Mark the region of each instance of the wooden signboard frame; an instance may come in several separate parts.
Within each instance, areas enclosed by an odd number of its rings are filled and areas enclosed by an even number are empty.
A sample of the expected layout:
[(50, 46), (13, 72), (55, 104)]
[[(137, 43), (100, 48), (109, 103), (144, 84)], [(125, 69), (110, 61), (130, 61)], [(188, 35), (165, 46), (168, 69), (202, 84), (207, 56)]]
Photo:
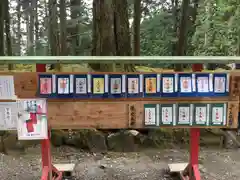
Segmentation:
[[(230, 96), (226, 97), (157, 97), (151, 98), (153, 97), (119, 98), (107, 98), (103, 99), (95, 98), (66, 98), (58, 99), (52, 98), (48, 99), (49, 124), (52, 129), (65, 129), (98, 128), (103, 129), (130, 128), (134, 128), (138, 129), (145, 128), (143, 121), (144, 112), (144, 104), (152, 104), (159, 103), (157, 104), (186, 103), (228, 103), (228, 114), (231, 114), (231, 118), (228, 117), (226, 126), (209, 126), (208, 128), (237, 128), (238, 124), (238, 115), (239, 103), (238, 96), (232, 96), (232, 89), (230, 86)], [(37, 98), (38, 73), (25, 72), (23, 73), (3, 73), (6, 74), (10, 74), (14, 75), (15, 88), (16, 94), (18, 98)], [(134, 123), (132, 115), (131, 108), (135, 110), (135, 118)], [(179, 128), (189, 128), (189, 126), (182, 126)], [(198, 128), (207, 128), (202, 126), (194, 126)], [(61, 74), (70, 74), (68, 73), (55, 73), (56, 75)], [(174, 128), (172, 127), (164, 126), (164, 128)], [(72, 73), (75, 74), (86, 74), (84, 73)], [(106, 74), (104, 73), (93, 73), (96, 74)], [(120, 74), (118, 73), (107, 73), (110, 74)], [(50, 74), (48, 73), (40, 73), (43, 74)]]

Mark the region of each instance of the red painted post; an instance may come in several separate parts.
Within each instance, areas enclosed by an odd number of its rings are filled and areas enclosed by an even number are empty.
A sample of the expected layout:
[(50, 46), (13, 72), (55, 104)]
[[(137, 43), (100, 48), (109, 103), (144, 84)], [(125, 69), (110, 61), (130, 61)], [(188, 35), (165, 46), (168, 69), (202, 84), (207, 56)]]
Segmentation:
[[(196, 180), (200, 180), (200, 174), (198, 169), (199, 157), (199, 149), (200, 133), (200, 129), (198, 128), (191, 128), (190, 131), (190, 162), (189, 166), (190, 178)], [(193, 72), (199, 72), (203, 70), (203, 65), (201, 64), (193, 64), (192, 67)]]
[[(46, 179), (51, 178), (51, 175), (50, 176), (49, 178), (49, 173), (51, 174), (52, 168), (51, 158), (50, 143), (49, 137), (48, 135), (48, 139), (41, 140), (41, 146), (42, 162), (42, 170), (44, 170), (43, 172), (42, 179)], [(36, 72), (46, 72), (46, 65), (44, 64), (36, 64)], [(46, 172), (46, 168), (48, 172), (47, 174)]]

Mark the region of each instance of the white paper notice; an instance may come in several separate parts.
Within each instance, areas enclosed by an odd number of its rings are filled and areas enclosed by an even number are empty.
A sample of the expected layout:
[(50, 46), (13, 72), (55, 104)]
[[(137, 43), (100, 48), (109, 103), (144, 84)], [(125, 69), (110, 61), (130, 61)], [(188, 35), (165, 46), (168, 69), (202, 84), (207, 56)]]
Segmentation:
[(181, 92), (183, 92), (184, 94), (184, 92), (188, 93), (192, 92), (192, 82), (190, 81), (192, 81), (191, 77), (181, 77), (180, 80), (180, 85), (181, 89), (180, 87)]
[(16, 130), (17, 128), (17, 117), (18, 113), (17, 104), (16, 102), (1, 102), (0, 105), (0, 130)]
[(198, 92), (209, 92), (209, 81), (208, 77), (198, 77), (197, 80), (197, 86)]
[(171, 77), (163, 77), (162, 81), (163, 79), (163, 93), (173, 93), (174, 91), (173, 78)]
[(196, 123), (197, 124), (201, 125), (206, 124), (207, 120), (207, 107), (196, 107), (196, 115), (195, 113), (196, 117), (195, 115)]
[(18, 138), (20, 140), (29, 140), (46, 139), (48, 136), (48, 132), (47, 113), (47, 109), (46, 100), (44, 99), (23, 99), (18, 101), (18, 106), (19, 114), (17, 122)]
[(156, 108), (145, 108), (145, 125), (155, 125), (156, 123)]
[(179, 120), (178, 124), (189, 124), (190, 122), (190, 107), (179, 107)]
[(218, 125), (218, 124), (222, 124), (223, 122), (223, 114), (224, 108), (222, 107), (213, 107), (212, 112), (212, 123)]
[(5, 99), (16, 99), (14, 87), (14, 77), (12, 76), (0, 76), (0, 99), (4, 100)]
[(226, 79), (225, 77), (215, 77), (214, 82), (214, 92), (217, 93), (224, 93), (226, 89), (225, 87)]
[(173, 108), (171, 107), (162, 107), (162, 124), (166, 124), (166, 125), (174, 123), (173, 122)]

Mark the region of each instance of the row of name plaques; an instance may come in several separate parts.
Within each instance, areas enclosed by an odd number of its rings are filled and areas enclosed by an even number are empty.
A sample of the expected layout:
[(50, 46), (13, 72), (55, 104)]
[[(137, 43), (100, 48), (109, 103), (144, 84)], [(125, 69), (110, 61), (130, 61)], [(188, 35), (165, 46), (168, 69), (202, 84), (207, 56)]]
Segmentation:
[(144, 104), (144, 123), (146, 127), (171, 126), (225, 126), (227, 121), (227, 104), (223, 103), (219, 103), (215, 104)]
[(178, 97), (215, 96), (227, 96), (229, 92), (229, 75), (224, 73), (213, 74), (201, 73), (197, 74), (188, 73), (184, 74), (129, 74), (125, 75), (119, 74), (113, 74), (109, 75), (105, 74), (79, 74), (71, 75), (39, 74), (39, 78), (38, 93), (40, 97), (47, 98), (61, 98), (63, 97), (70, 98), (74, 97), (79, 98), (93, 98), (95, 97), (102, 98), (143, 97)]

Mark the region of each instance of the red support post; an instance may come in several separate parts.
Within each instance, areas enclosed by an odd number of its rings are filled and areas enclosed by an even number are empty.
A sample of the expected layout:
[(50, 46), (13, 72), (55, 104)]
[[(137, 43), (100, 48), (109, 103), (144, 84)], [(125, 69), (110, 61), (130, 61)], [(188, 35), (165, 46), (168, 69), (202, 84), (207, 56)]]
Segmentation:
[[(198, 128), (193, 128), (191, 129), (190, 130), (190, 161), (188, 169), (189, 173), (189, 176), (190, 180), (201, 180), (200, 175), (198, 167), (199, 159), (199, 149), (200, 133), (200, 129)], [(193, 64), (192, 67), (193, 72), (199, 72), (203, 70), (203, 65), (201, 64)]]
[[(50, 150), (51, 145), (50, 140), (50, 128), (49, 126), (48, 133), (48, 138), (41, 141), (41, 145), (42, 163), (42, 173), (41, 180), (53, 180), (53, 173), (52, 175), (53, 171), (57, 176), (58, 177), (54, 177), (54, 180), (61, 180), (62, 178), (62, 172), (60, 172), (52, 165), (51, 152), (51, 148)], [(36, 64), (36, 72), (46, 72), (46, 65), (44, 64)]]

